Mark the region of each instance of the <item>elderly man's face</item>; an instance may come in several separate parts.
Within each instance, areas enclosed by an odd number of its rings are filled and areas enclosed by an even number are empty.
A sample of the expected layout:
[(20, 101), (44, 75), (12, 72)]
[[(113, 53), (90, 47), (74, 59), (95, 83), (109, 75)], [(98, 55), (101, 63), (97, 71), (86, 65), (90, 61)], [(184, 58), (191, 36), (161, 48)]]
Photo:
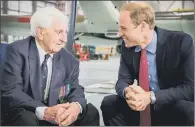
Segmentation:
[(68, 28), (66, 28), (66, 26), (65, 22), (62, 21), (57, 18), (53, 18), (53, 20), (52, 25), (48, 28), (44, 29), (43, 38), (43, 42), (42, 40), (45, 50), (47, 51), (45, 52), (52, 53), (57, 53), (62, 48), (65, 46), (65, 42), (67, 42), (67, 34)]

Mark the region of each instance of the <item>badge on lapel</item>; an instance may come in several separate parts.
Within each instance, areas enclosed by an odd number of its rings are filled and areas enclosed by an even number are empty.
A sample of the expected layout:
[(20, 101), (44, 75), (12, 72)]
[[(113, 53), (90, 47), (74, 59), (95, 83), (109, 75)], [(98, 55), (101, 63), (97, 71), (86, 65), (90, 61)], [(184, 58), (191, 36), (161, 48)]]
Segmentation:
[(59, 98), (60, 104), (65, 103), (67, 102), (67, 98), (66, 98), (70, 91), (70, 84), (65, 85), (67, 84), (63, 85), (60, 89)]

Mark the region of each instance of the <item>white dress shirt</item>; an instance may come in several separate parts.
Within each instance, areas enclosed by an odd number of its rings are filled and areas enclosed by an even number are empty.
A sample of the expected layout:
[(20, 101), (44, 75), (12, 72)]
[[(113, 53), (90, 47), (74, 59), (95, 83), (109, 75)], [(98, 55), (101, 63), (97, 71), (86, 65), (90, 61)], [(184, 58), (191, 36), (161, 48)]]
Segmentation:
[[(51, 84), (52, 68), (52, 64), (53, 54), (50, 54), (50, 56), (47, 61), (48, 71), (47, 80), (45, 92), (44, 96), (44, 100), (46, 100), (48, 97), (49, 93), (49, 89)], [(45, 58), (46, 53), (47, 54), (41, 47), (37, 41), (35, 40), (37, 48), (39, 53), (40, 65), (41, 66)], [(47, 107), (46, 106), (44, 107), (37, 107), (35, 111), (35, 113), (37, 117), (39, 120), (43, 120), (44, 114), (44, 112)], [(81, 105), (77, 102), (76, 102), (79, 106), (81, 111), (80, 111), (82, 114), (82, 109)]]
[[(47, 80), (45, 92), (44, 96), (44, 100), (46, 100), (49, 94), (49, 89), (51, 80), (52, 70), (52, 64), (53, 54), (50, 54), (50, 56), (47, 61), (48, 71)], [(41, 66), (45, 58), (46, 53), (47, 54), (41, 47), (37, 41), (35, 39), (36, 44), (39, 54), (40, 66)], [(41, 120), (43, 119), (44, 113), (44, 112), (47, 107), (37, 107), (35, 113), (38, 119)]]

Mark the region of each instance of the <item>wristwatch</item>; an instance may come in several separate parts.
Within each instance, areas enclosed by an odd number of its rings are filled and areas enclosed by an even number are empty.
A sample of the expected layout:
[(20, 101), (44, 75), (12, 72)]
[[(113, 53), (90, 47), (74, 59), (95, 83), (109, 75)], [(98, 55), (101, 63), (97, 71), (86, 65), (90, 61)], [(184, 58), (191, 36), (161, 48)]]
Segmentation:
[(154, 104), (156, 102), (156, 98), (154, 92), (153, 91), (149, 91), (151, 92), (150, 100), (151, 98), (151, 104)]

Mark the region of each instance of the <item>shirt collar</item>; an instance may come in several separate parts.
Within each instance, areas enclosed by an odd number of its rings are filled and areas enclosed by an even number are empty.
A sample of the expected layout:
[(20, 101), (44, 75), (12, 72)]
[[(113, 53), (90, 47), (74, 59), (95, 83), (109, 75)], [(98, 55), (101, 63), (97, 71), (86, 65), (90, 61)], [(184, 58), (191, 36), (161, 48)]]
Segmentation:
[[(40, 46), (36, 39), (35, 40), (36, 44), (39, 54), (39, 56), (45, 56), (47, 54), (44, 49)], [(53, 54), (50, 54), (50, 57), (53, 58)]]
[[(152, 40), (148, 45), (146, 48), (147, 51), (153, 54), (157, 53), (156, 52), (157, 40), (157, 36), (156, 31), (154, 31)], [(137, 52), (141, 51), (141, 47), (140, 46), (136, 46), (135, 51), (136, 52)]]

